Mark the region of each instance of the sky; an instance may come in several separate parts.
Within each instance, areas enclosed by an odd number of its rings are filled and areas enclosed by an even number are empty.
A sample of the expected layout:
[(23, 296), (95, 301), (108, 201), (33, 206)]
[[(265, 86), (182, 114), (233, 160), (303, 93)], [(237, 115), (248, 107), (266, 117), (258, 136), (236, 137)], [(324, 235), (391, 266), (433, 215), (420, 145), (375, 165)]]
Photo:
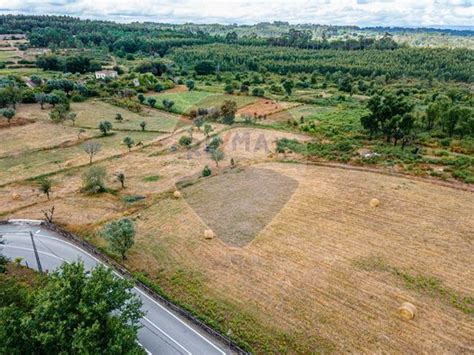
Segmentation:
[(196, 23), (249, 24), (266, 21), (287, 21), (291, 23), (307, 23), (341, 25), (376, 26), (437, 27), (455, 28), (465, 26), (474, 27), (474, 0), (256, 0), (252, 1), (242, 0), (79, 0), (0, 0), (0, 13), (68, 15), (84, 18), (111, 20), (119, 22), (144, 21), (174, 23), (192, 22)]

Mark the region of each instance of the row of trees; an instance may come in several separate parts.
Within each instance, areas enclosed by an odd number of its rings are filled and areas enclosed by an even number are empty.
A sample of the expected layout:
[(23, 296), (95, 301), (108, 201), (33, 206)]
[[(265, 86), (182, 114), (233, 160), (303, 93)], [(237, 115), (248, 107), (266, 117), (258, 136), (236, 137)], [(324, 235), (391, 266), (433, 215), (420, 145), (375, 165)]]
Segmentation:
[(37, 57), (36, 64), (39, 68), (45, 70), (60, 71), (64, 72), (75, 73), (83, 73), (97, 71), (101, 69), (101, 63), (90, 58), (85, 56), (77, 55), (61, 56), (53, 54), (48, 54)]
[(171, 57), (180, 65), (186, 68), (194, 68), (198, 74), (204, 74), (217, 73), (221, 71), (239, 72), (252, 71), (267, 71), (280, 74), (297, 73), (312, 73), (316, 70), (322, 74), (339, 72), (366, 77), (384, 75), (390, 78), (399, 78), (408, 76), (422, 78), (436, 78), (444, 80), (455, 80), (467, 82), (474, 82), (474, 70), (470, 64), (474, 61), (474, 51), (467, 49), (426, 48), (401, 48), (390, 51), (383, 51), (372, 49), (357, 51), (320, 50), (316, 51), (290, 48), (260, 47), (218, 44), (213, 44), (174, 49)]

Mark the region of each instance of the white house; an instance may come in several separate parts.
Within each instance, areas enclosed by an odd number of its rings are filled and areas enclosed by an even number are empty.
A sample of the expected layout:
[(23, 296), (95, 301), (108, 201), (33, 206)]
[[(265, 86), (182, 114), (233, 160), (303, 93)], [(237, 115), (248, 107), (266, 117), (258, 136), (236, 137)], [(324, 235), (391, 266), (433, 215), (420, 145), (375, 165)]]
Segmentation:
[(117, 78), (118, 76), (118, 75), (117, 71), (111, 70), (103, 70), (99, 71), (96, 71), (95, 74), (96, 79), (103, 79), (101, 80), (108, 78)]

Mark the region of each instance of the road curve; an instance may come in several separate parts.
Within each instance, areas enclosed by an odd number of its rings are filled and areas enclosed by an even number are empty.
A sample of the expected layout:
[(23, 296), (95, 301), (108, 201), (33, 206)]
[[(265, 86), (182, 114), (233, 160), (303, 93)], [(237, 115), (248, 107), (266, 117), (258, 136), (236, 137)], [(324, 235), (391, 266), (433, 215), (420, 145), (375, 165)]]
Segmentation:
[[(151, 354), (228, 354), (233, 352), (225, 345), (218, 341), (189, 321), (153, 299), (138, 287), (134, 287), (133, 292), (139, 296), (143, 303), (142, 309), (147, 313), (141, 320), (142, 327), (139, 331), (139, 342)], [(0, 247), (2, 254), (12, 259), (19, 257), (23, 258), (22, 264), (38, 270), (37, 260), (34, 251), (30, 235), (32, 231), (39, 258), (43, 271), (53, 270), (57, 268), (64, 262), (71, 262), (79, 260), (84, 262), (85, 268), (89, 270), (102, 262), (76, 245), (64, 240), (61, 236), (38, 225), (20, 223), (0, 224), (0, 233), (5, 243)]]

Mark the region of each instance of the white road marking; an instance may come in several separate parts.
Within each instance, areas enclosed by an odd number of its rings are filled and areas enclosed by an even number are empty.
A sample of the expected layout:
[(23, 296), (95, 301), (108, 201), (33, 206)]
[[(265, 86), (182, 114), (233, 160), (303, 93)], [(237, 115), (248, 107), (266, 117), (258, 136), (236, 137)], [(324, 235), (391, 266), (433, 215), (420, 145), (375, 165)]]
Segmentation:
[(145, 351), (147, 354), (148, 355), (153, 355), (150, 351), (145, 348), (141, 343), (137, 341), (138, 345), (142, 347)]
[[(193, 332), (218, 351), (223, 355), (227, 354), (219, 348), (214, 344), (191, 327), (167, 309), (137, 287), (132, 288), (137, 291), (159, 307), (165, 311), (182, 324)], [(93, 259), (98, 263), (103, 264), (103, 262), (98, 259), (84, 250), (80, 248), (76, 245), (59, 238), (54, 237), (47, 235), (42, 234), (38, 234), (39, 237), (47, 238), (59, 241), (59, 242), (67, 244), (78, 250)], [(173, 338), (166, 333), (162, 331), (165, 335), (182, 348), (189, 354), (192, 354), (187, 350)], [(150, 320), (148, 318), (144, 317), (148, 322), (158, 329), (161, 330), (159, 327)], [(119, 277), (123, 279), (124, 277), (112, 269), (113, 272)], [(67, 261), (65, 260), (61, 258), (62, 260)]]
[(174, 341), (174, 339), (164, 331), (160, 328), (154, 323), (151, 320), (144, 316), (143, 319), (147, 321), (149, 323), (155, 328), (162, 333), (172, 340), (172, 341), (182, 349), (189, 355), (193, 354), (190, 352), (180, 344), (178, 342)]
[[(170, 311), (137, 287), (134, 287), (134, 289), (147, 298), (155, 304), (165, 311), (178, 321), (189, 329), (217, 350), (223, 355), (227, 354), (219, 348), (214, 344), (191, 327), (182, 320), (175, 315)], [(42, 234), (39, 234), (38, 236), (56, 240), (69, 245), (77, 249), (83, 253), (87, 255), (99, 263), (103, 264), (103, 262), (98, 259), (84, 250), (80, 248), (76, 245), (59, 238), (54, 237)], [(123, 279), (123, 276), (119, 274), (114, 270), (113, 271), (116, 275)], [(171, 338), (173, 341), (175, 340)]]
[[(34, 249), (23, 247), (14, 246), (8, 245), (3, 245), (4, 248), (11, 248), (24, 250), (34, 252)], [(41, 251), (38, 251), (39, 254), (43, 254), (54, 258), (59, 259), (66, 262), (66, 260), (62, 258), (52, 254), (45, 252)]]

